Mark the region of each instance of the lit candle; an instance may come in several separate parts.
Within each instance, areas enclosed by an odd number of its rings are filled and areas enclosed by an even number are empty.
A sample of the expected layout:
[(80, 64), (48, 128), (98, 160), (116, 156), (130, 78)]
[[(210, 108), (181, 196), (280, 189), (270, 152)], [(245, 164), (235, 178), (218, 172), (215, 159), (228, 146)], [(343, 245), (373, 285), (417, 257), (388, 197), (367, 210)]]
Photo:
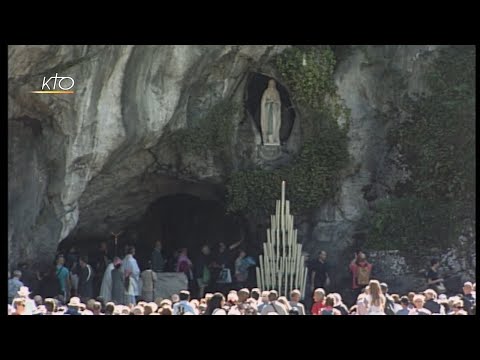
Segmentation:
[(293, 216), (291, 215), (287, 215), (287, 228), (289, 233), (293, 232)]
[(276, 208), (276, 219), (278, 225), (280, 221), (281, 207), (281, 201), (279, 200), (277, 200), (276, 205), (277, 203)]
[(291, 248), (293, 244), (292, 245), (293, 237), (290, 235), (292, 235), (289, 231), (288, 242), (288, 247), (290, 248), (290, 252), (289, 254), (291, 257)]
[(290, 278), (290, 292), (293, 288), (294, 271), (294, 265), (295, 267), (294, 260), (295, 259), (291, 259), (290, 261), (291, 265)]
[(275, 289), (275, 274), (272, 272), (271, 263), (270, 261), (270, 267), (269, 271), (270, 275), (270, 290)]
[(265, 279), (265, 285), (267, 290), (270, 290), (271, 283), (269, 267), (268, 255), (265, 255), (264, 258)]
[(292, 251), (292, 257), (295, 257), (295, 249), (297, 244), (296, 243), (296, 238), (295, 238), (293, 230), (291, 231), (290, 232)]
[(278, 283), (279, 281), (278, 292), (281, 297), (282, 291), (282, 274), (283, 276), (282, 272), (279, 272), (278, 275)]
[(262, 266), (260, 270), (261, 270), (261, 276), (262, 284), (263, 288), (262, 286), (262, 291), (266, 291), (267, 289), (265, 282), (266, 282), (266, 278), (265, 273), (264, 264), (262, 261)]
[(285, 181), (282, 181), (281, 198), (281, 229), (284, 230), (284, 221), (285, 203)]
[[(296, 259), (297, 257), (297, 245), (295, 241), (293, 239), (292, 244), (293, 244), (292, 247), (292, 257)], [(293, 232), (292, 234), (292, 239), (293, 237)]]
[(286, 250), (285, 256), (290, 257), (291, 257), (290, 250), (290, 240), (291, 240), (289, 235), (287, 231), (285, 234)]
[(260, 289), (264, 288), (262, 286), (261, 280), (260, 271), (259, 267), (256, 267), (256, 271), (257, 287)]
[(302, 298), (306, 297), (305, 296), (305, 294), (307, 279), (307, 269), (304, 273), (304, 278), (302, 290)]
[(277, 285), (276, 282), (275, 262), (275, 258), (273, 256), (270, 260), (270, 270), (272, 278), (272, 289), (275, 289)]
[(281, 240), (281, 234), (279, 230), (277, 230), (279, 229), (275, 230), (275, 234), (276, 244), (277, 249), (273, 248), (273, 249), (278, 252), (276, 253), (279, 255), (280, 246)]
[[(259, 260), (260, 270), (261, 280), (263, 287), (265, 286), (264, 275), (264, 270), (263, 255), (259, 255)], [(265, 288), (261, 289), (264, 290), (265, 290)]]
[[(297, 260), (296, 275), (297, 273), (296, 280), (296, 286), (297, 288), (302, 285), (301, 284), (303, 278), (301, 276), (301, 261), (300, 256), (297, 256)], [(295, 247), (296, 249), (298, 248), (296, 247)]]
[(304, 280), (304, 270), (305, 270), (304, 268), (300, 268), (299, 281), (301, 288), (302, 294), (304, 289), (303, 285), (305, 284), (303, 284)]

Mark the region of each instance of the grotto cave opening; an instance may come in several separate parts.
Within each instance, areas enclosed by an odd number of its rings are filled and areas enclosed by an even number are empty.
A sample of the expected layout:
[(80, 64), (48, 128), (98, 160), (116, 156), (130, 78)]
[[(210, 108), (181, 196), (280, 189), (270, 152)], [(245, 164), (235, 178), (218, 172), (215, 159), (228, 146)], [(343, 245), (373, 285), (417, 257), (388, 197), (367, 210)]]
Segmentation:
[[(118, 242), (115, 247), (114, 235), (101, 236), (84, 230), (76, 232), (60, 243), (59, 252), (67, 252), (73, 245), (80, 254), (88, 255), (91, 259), (96, 259), (96, 252), (101, 242), (106, 242), (111, 256), (124, 256), (126, 246), (133, 245), (136, 249), (136, 258), (141, 269), (144, 269), (150, 259), (156, 241), (162, 241), (162, 251), (170, 262), (166, 271), (174, 271), (173, 264), (173, 258), (176, 251), (181, 248), (187, 248), (193, 262), (200, 253), (201, 247), (206, 243), (214, 253), (220, 242), (224, 242), (227, 246), (243, 240), (240, 246), (252, 255), (256, 255), (258, 246), (255, 231), (251, 234), (248, 221), (241, 216), (226, 214), (225, 207), (222, 201), (205, 198), (186, 193), (177, 193), (159, 197), (150, 204), (139, 220), (129, 224), (124, 224), (122, 233), (118, 237)], [(233, 257), (237, 252), (232, 252)]]

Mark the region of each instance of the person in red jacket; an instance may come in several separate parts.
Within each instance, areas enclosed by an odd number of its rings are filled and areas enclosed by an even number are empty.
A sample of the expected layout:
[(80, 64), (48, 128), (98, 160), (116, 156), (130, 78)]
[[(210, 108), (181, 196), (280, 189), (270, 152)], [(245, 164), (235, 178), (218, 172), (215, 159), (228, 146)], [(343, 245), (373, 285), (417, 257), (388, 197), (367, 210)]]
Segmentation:
[(312, 315), (320, 315), (321, 310), (325, 307), (325, 293), (324, 289), (320, 288), (318, 288), (314, 291), (313, 300), (314, 298), (314, 303), (311, 310)]
[(362, 251), (358, 251), (355, 258), (350, 264), (350, 270), (352, 274), (352, 287), (355, 299), (356, 299), (361, 292), (363, 288), (369, 284), (372, 268), (372, 264), (368, 263), (366, 256)]

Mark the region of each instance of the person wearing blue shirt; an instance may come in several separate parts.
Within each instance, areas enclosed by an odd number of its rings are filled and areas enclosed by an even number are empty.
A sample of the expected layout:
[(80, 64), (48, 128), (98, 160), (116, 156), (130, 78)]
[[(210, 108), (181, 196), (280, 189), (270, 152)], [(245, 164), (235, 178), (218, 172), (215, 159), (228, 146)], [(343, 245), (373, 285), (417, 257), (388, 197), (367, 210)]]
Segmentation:
[(397, 311), (396, 314), (397, 315), (408, 315), (410, 310), (409, 307), (409, 301), (408, 297), (404, 296), (402, 297), (401, 297), (400, 301), (402, 308), (402, 309)]
[(193, 308), (189, 303), (190, 297), (190, 292), (186, 290), (182, 290), (179, 294), (179, 299), (180, 301), (173, 306), (173, 314), (176, 315), (182, 315), (188, 312), (192, 313), (190, 314), (195, 314), (195, 312)]
[(69, 274), (70, 276), (69, 270), (64, 266), (65, 262), (65, 259), (63, 255), (59, 255), (57, 258), (56, 272), (56, 276), (58, 280), (60, 287), (60, 291), (66, 300), (69, 296), (70, 285), (70, 279)]

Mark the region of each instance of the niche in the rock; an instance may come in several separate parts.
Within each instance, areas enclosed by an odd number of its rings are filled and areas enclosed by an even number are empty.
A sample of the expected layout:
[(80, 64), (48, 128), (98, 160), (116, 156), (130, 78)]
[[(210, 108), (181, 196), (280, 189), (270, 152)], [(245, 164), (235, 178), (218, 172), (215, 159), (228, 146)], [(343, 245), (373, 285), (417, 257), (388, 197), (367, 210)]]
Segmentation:
[[(258, 130), (261, 134), (260, 116), (261, 108), (260, 109), (262, 95), (268, 86), (268, 81), (273, 78), (259, 73), (251, 73), (248, 80), (246, 102), (248, 112), (253, 119)], [(287, 141), (291, 133), (296, 115), (287, 90), (284, 86), (275, 79), (276, 83), (276, 87), (280, 95), (281, 105), (281, 115), (280, 140), (282, 144)]]

